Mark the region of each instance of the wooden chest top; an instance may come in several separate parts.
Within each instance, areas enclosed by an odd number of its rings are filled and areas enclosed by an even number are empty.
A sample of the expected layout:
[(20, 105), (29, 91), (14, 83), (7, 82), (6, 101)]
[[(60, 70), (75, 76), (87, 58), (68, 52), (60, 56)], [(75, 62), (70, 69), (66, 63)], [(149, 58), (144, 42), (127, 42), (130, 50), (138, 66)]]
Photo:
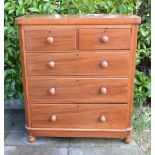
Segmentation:
[(27, 25), (32, 24), (32, 23), (37, 25), (37, 24), (41, 25), (42, 24), (48, 25), (49, 24), (68, 24), (66, 25), (73, 24), (96, 24), (94, 25), (101, 24), (111, 24), (109, 25), (116, 24), (121, 24), (125, 25), (130, 24), (140, 24), (141, 20), (142, 19), (138, 16), (134, 15), (128, 15), (110, 14), (86, 14), (68, 15), (64, 15), (57, 14), (53, 15), (27, 15), (20, 17), (16, 18), (16, 20), (17, 24), (21, 24), (19, 25), (25, 24)]

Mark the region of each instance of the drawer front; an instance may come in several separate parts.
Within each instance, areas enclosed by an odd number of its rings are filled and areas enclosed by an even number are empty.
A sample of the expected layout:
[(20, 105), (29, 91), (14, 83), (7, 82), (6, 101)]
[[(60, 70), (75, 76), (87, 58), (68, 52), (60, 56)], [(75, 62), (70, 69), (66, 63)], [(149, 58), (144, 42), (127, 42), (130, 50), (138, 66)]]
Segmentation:
[(129, 76), (130, 70), (130, 53), (126, 53), (122, 52), (118, 53), (114, 52), (100, 52), (90, 53), (84, 52), (82, 53), (46, 53), (42, 54), (36, 53), (28, 53), (27, 55), (27, 59), (28, 75), (94, 75), (113, 76)]
[(31, 52), (32, 51), (38, 51), (36, 52), (43, 51), (51, 51), (55, 50), (58, 51), (75, 50), (76, 48), (76, 39), (75, 41), (76, 36), (75, 29), (71, 28), (66, 28), (64, 29), (59, 29), (41, 30), (25, 30), (25, 34), (26, 50)]
[(79, 29), (79, 48), (80, 50), (93, 49), (130, 49), (131, 35), (131, 29)]
[(108, 79), (100, 78), (63, 78), (41, 77), (36, 77), (30, 76), (29, 79), (29, 90), (30, 102), (33, 103), (126, 103), (128, 100), (128, 89), (129, 91), (128, 82), (129, 82), (127, 78), (118, 79), (114, 79), (106, 78)]
[(47, 104), (43, 105), (42, 104), (38, 105), (31, 105), (31, 111), (32, 127), (54, 128), (81, 128), (86, 129), (84, 128), (91, 129), (107, 129), (105, 128), (112, 129), (125, 129), (127, 126), (127, 105), (125, 104), (117, 104), (119, 105), (111, 104), (112, 105), (106, 104), (60, 104), (55, 104), (51, 105)]

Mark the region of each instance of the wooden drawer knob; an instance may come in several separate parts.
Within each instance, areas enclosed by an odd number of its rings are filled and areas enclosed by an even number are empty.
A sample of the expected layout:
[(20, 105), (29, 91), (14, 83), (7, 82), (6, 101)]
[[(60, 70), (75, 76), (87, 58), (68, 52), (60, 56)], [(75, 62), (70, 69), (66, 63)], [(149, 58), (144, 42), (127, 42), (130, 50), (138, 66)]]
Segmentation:
[(51, 115), (49, 119), (50, 119), (51, 122), (55, 122), (56, 120), (56, 115)]
[(103, 68), (107, 68), (108, 66), (108, 62), (106, 61), (102, 61), (101, 64), (102, 69)]
[(101, 123), (102, 122), (105, 122), (106, 120), (105, 116), (103, 115), (101, 115), (99, 119)]
[(47, 43), (51, 44), (52, 43), (54, 42), (54, 38), (52, 37), (48, 37), (47, 39)]
[(56, 92), (55, 88), (53, 87), (52, 86), (49, 90), (49, 93), (52, 95), (54, 95)]
[(54, 61), (50, 61), (49, 63), (48, 61), (48, 65), (50, 68), (54, 68), (55, 66), (55, 62)]
[(107, 36), (102, 36), (101, 40), (103, 43), (107, 43), (109, 41), (109, 37)]
[(103, 94), (107, 94), (107, 88), (105, 87), (101, 87), (100, 93)]

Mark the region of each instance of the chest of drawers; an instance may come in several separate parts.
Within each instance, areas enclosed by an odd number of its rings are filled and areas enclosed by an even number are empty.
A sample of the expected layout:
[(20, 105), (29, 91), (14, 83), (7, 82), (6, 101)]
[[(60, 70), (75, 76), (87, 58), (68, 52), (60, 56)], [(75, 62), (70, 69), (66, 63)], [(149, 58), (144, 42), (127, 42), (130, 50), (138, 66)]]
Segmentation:
[(26, 126), (29, 142), (34, 142), (35, 137), (94, 137), (117, 138), (121, 138), (125, 139), (125, 143), (129, 143), (132, 129), (132, 118), (133, 96), (134, 80), (137, 34), (138, 25), (141, 21), (141, 18), (137, 16), (113, 15), (27, 15), (22, 17), (16, 18), (16, 22), (19, 26), (20, 34), (20, 39), (21, 57), (23, 76), (24, 96), (26, 120)]

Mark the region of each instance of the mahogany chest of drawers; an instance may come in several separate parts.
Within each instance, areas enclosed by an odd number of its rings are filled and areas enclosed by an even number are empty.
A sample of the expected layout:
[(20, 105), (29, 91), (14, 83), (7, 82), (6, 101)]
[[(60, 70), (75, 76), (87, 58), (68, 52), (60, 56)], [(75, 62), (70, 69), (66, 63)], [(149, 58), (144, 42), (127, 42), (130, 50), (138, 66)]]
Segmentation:
[(35, 137), (94, 137), (117, 138), (121, 138), (125, 139), (125, 143), (129, 143), (132, 129), (132, 118), (133, 96), (135, 64), (138, 25), (141, 21), (141, 18), (137, 16), (113, 15), (29, 15), (17, 18), (15, 22), (19, 25), (20, 35), (20, 42), (23, 79), (25, 107), (26, 119), (26, 126), (29, 142), (34, 142)]

